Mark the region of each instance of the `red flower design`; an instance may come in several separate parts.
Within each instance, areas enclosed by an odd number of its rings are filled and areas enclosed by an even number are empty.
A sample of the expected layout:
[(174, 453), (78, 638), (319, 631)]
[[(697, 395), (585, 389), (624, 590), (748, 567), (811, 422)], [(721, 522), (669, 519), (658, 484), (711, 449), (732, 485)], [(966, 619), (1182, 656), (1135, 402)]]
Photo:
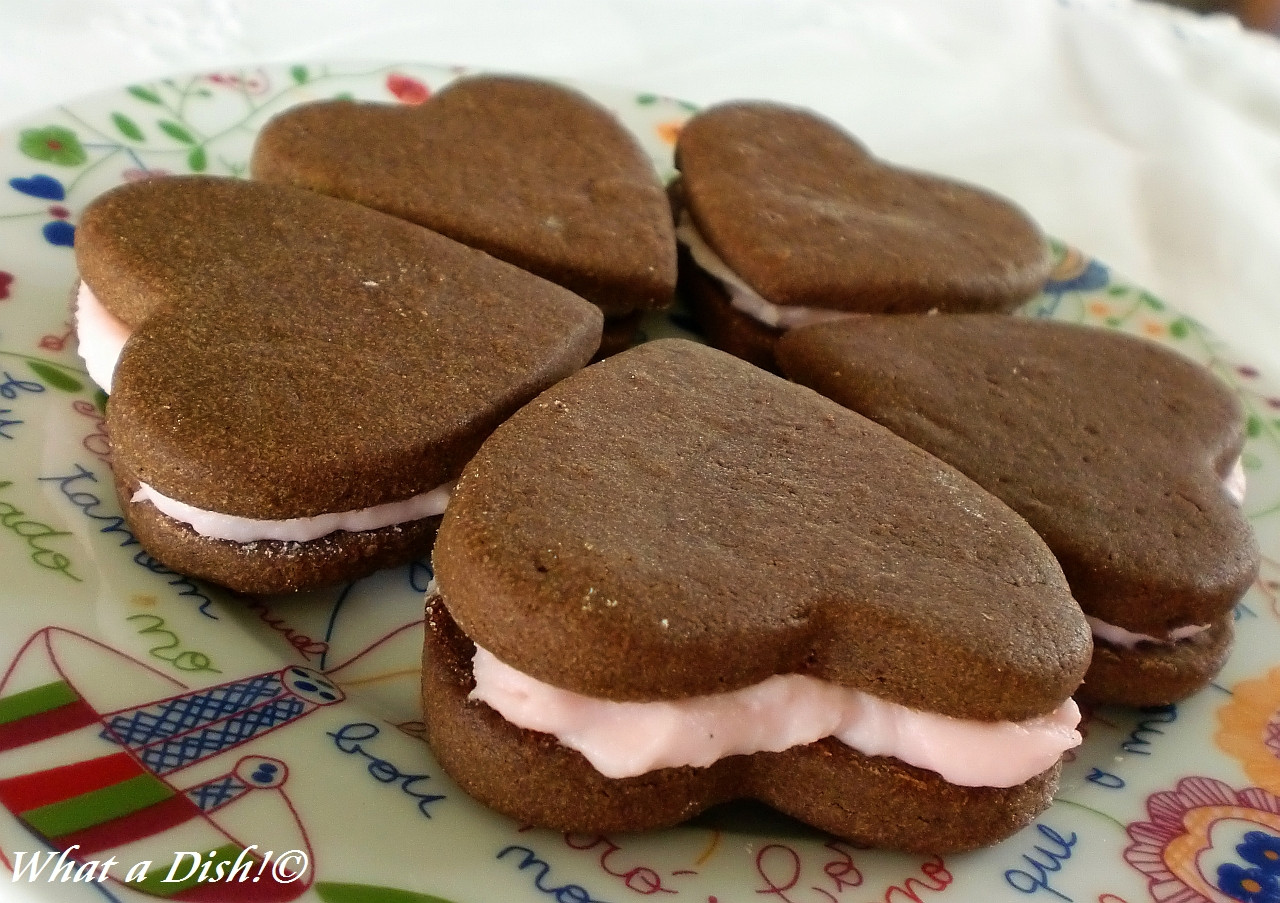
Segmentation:
[(159, 178), (171, 175), (171, 171), (164, 169), (157, 168), (153, 169), (129, 168), (122, 171), (122, 178), (129, 182), (138, 182), (154, 178)]
[(1129, 824), (1127, 831), (1132, 842), (1123, 854), (1127, 863), (1147, 876), (1152, 898), (1167, 903), (1219, 903), (1224, 899), (1221, 886), (1225, 876), (1231, 877), (1238, 841), (1244, 832), (1259, 829), (1268, 836), (1280, 836), (1280, 798), (1258, 787), (1237, 791), (1222, 781), (1204, 777), (1188, 777), (1180, 781), (1175, 790), (1155, 793), (1148, 798), (1147, 809), (1151, 821)]
[(53, 205), (48, 208), (48, 212), (50, 216), (56, 219), (67, 219), (70, 215), (70, 211), (65, 207), (61, 205)]
[(421, 104), (429, 98), (430, 90), (426, 84), (416, 79), (394, 72), (387, 76), (386, 83), (388, 90), (402, 103), (413, 105)]
[(210, 74), (206, 77), (209, 82), (223, 87), (241, 90), (250, 95), (261, 95), (269, 89), (269, 83), (265, 72), (260, 69), (254, 72), (240, 73), (231, 72)]
[(4, 300), (10, 297), (10, 287), (14, 280), (13, 274), (4, 271), (0, 271), (0, 300)]

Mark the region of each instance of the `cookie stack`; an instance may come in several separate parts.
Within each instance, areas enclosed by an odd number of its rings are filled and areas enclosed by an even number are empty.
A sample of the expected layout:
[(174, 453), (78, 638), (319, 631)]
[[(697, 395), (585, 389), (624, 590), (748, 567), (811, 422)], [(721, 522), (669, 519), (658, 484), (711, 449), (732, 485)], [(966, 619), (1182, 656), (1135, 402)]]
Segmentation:
[(766, 369), (777, 370), (774, 348), (783, 331), (806, 324), (867, 314), (947, 312), (1010, 312), (1040, 291), (1050, 268), (1045, 240), (1036, 224), (1011, 202), (978, 188), (881, 162), (836, 125), (807, 111), (761, 102), (737, 102), (714, 107), (694, 117), (681, 132), (675, 153), (680, 176), (673, 186), (682, 249), (681, 286), (710, 342)]
[[(1139, 338), (1006, 316), (1040, 289), (1050, 265), (1043, 235), (1023, 212), (990, 192), (880, 162), (837, 126), (806, 111), (762, 103), (728, 103), (691, 119), (676, 145), (679, 178), (664, 190), (646, 156), (609, 113), (574, 91), (518, 78), (478, 77), (461, 80), (416, 109), (327, 101), (287, 111), (265, 128), (253, 157), (254, 182), (184, 177), (118, 188), (86, 210), (78, 235), (80, 344), (112, 391), (108, 414), (118, 489), (131, 529), (167, 565), (248, 592), (278, 592), (347, 579), (434, 549), (423, 668), (423, 702), (430, 743), (442, 766), (477, 799), (524, 822), (573, 831), (637, 830), (675, 824), (719, 802), (749, 796), (860, 844), (942, 853), (991, 844), (1028, 823), (1051, 802), (1064, 752), (1079, 743), (1077, 697), (1138, 706), (1176, 700), (1209, 682), (1229, 651), (1232, 607), (1256, 575), (1259, 551), (1240, 511), (1242, 416), (1234, 396), (1206, 371)], [(626, 349), (640, 314), (670, 303), (679, 237), (681, 283), (713, 348), (678, 339)]]

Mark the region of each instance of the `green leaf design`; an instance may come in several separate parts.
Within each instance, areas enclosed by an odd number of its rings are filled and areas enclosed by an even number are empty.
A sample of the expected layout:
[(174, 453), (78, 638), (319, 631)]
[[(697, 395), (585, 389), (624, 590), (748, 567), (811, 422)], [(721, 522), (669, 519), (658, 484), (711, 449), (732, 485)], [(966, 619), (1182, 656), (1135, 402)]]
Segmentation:
[(148, 88), (138, 85), (134, 85), (127, 88), (128, 93), (140, 100), (151, 104), (158, 105), (162, 104), (162, 99), (156, 92)]
[(83, 388), (83, 384), (66, 373), (50, 364), (39, 361), (29, 360), (28, 365), (48, 386), (69, 392), (77, 392)]
[(134, 141), (145, 141), (144, 134), (134, 120), (119, 112), (112, 113), (112, 120), (120, 132), (126, 137)]
[(196, 146), (189, 154), (187, 160), (189, 168), (194, 172), (203, 172), (207, 167), (207, 155), (203, 146)]
[(314, 885), (316, 893), (324, 903), (453, 903), (445, 898), (408, 891), (362, 884), (319, 882)]
[(339, 93), (334, 96), (335, 100), (353, 101), (355, 98), (353, 93), (349, 91), (345, 91)]
[(1156, 311), (1161, 311), (1165, 309), (1166, 305), (1155, 296), (1148, 292), (1144, 291), (1140, 295), (1140, 301), (1147, 306)]
[(638, 94), (635, 100), (638, 105), (653, 105), (658, 99), (656, 94), (649, 93)]
[(1258, 456), (1246, 451), (1241, 457), (1241, 463), (1243, 468), (1247, 470), (1256, 470), (1262, 468), (1262, 461)]
[(158, 120), (157, 125), (168, 135), (175, 140), (184, 144), (193, 145), (196, 143), (194, 138), (187, 130), (177, 123), (171, 120)]
[(1111, 296), (1116, 297), (1127, 294), (1129, 290), (1126, 286), (1120, 285), (1110, 285), (1107, 290), (1106, 293)]
[(107, 393), (101, 389), (97, 389), (94, 393), (93, 400), (94, 405), (100, 414), (105, 415), (108, 398)]
[(22, 153), (31, 158), (64, 166), (75, 166), (86, 162), (87, 155), (75, 132), (61, 126), (49, 126), (44, 128), (23, 130), (19, 135), (19, 148)]
[(1261, 419), (1257, 414), (1250, 414), (1246, 421), (1246, 433), (1249, 438), (1256, 438), (1261, 435), (1263, 427)]
[(1190, 328), (1189, 324), (1185, 318), (1180, 318), (1169, 324), (1169, 331), (1172, 336), (1179, 339), (1186, 338), (1190, 332)]
[(1119, 328), (1123, 323), (1123, 319), (1113, 316), (1105, 318), (1104, 323), (1107, 326), (1113, 328)]
[(291, 75), (297, 85), (301, 85), (307, 82), (310, 76), (307, 67), (302, 65), (296, 65), (290, 68)]

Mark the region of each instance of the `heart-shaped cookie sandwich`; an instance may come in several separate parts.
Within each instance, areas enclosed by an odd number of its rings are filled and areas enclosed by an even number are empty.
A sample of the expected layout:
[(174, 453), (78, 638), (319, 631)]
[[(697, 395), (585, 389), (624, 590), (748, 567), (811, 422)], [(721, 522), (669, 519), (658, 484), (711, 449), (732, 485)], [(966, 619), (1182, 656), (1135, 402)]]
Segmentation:
[(883, 317), (805, 327), (788, 333), (778, 345), (778, 359), (786, 375), (873, 419), (957, 468), (1021, 514), (1052, 548), (1095, 632), (1094, 659), (1079, 695), (1092, 701), (1142, 705), (1170, 703), (1205, 685), (1222, 666), (1232, 637), (1232, 608), (1256, 577), (1259, 550), (1242, 510), (1244, 418), (1237, 397), (1211, 373), (1169, 349), (1132, 336), (1078, 325), (1000, 316), (973, 315), (952, 317)]
[(1025, 824), (1050, 803), (1063, 751), (1078, 743), (1078, 712), (1069, 698), (1089, 661), (1089, 630), (1053, 557), (1025, 521), (962, 475), (877, 425), (813, 393), (714, 349), (678, 339), (646, 343), (578, 373), (544, 393), (498, 428), (463, 472), (433, 551), (437, 587), (428, 597), (423, 696), (429, 741), (443, 767), (478, 799), (524, 822), (577, 832), (635, 830), (677, 823), (719, 801), (750, 796), (857, 843), (938, 852), (989, 844)]
[[(77, 234), (77, 260), (87, 296), (129, 336), (115, 370), (107, 415), (117, 485), (127, 521), (148, 552), (172, 568), (249, 592), (278, 592), (344, 580), (426, 552), (456, 476), (490, 431), (533, 395), (585, 364), (598, 346), (600, 311), (560, 287), (406, 221), (301, 189), (210, 177), (184, 177), (122, 186), (98, 198), (84, 213)], [(81, 344), (94, 342), (81, 322)]]
[(291, 108), (267, 123), (257, 138), (251, 168), (254, 179), (300, 186), (369, 206), (427, 227), (557, 283), (598, 305), (606, 315), (602, 354), (627, 346), (642, 312), (670, 304), (676, 280), (676, 254), (671, 213), (652, 161), (634, 138), (609, 111), (578, 92), (554, 84), (516, 77), (478, 76), (457, 80), (419, 106), (329, 100)]
[(671, 193), (679, 211), (682, 292), (690, 299), (702, 328), (716, 345), (768, 369), (775, 369), (773, 346), (783, 331), (798, 325), (861, 313), (1010, 311), (1039, 291), (1050, 267), (1044, 239), (1035, 223), (1010, 202), (981, 189), (925, 173), (899, 168), (872, 156), (858, 141), (833, 123), (809, 111), (763, 102), (741, 101), (709, 108), (687, 122), (677, 141), (676, 164), (681, 174)]

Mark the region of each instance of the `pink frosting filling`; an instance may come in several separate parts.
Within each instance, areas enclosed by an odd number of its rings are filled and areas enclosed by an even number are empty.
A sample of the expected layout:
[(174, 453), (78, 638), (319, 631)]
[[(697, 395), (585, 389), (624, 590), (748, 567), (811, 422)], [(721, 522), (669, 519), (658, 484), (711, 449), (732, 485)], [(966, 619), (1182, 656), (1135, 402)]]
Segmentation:
[[(1138, 632), (1134, 632), (1091, 616), (1085, 615), (1094, 636), (1112, 645), (1127, 649), (1133, 649), (1141, 643), (1151, 643), (1163, 645), (1170, 645), (1196, 636), (1210, 629), (1210, 625), (1183, 625), (1172, 630), (1164, 638)], [(1225, 492), (1237, 506), (1242, 505), (1245, 497), (1246, 487), (1246, 477), (1242, 458), (1238, 458), (1222, 484)]]
[[(254, 519), (205, 510), (168, 497), (144, 482), (131, 500), (135, 502), (149, 502), (167, 516), (188, 524), (202, 536), (239, 542), (266, 540), (307, 542), (337, 531), (357, 532), (378, 529), (442, 514), (447, 506), (453, 483), (448, 483), (406, 499), (355, 510), (280, 520)], [(105, 391), (110, 392), (113, 374), (124, 344), (131, 333), (130, 328), (107, 310), (88, 286), (81, 280), (77, 293), (75, 321), (79, 352), (91, 376)]]
[(687, 212), (682, 211), (676, 234), (678, 240), (687, 247), (691, 255), (700, 268), (719, 280), (729, 294), (731, 306), (767, 326), (784, 329), (790, 329), (816, 323), (862, 316), (856, 313), (823, 308), (776, 305), (764, 298), (731, 269), (705, 241), (689, 218)]
[(889, 756), (939, 774), (950, 783), (966, 786), (1010, 787), (1020, 784), (1052, 767), (1065, 751), (1081, 743), (1079, 709), (1070, 698), (1051, 714), (1021, 722), (980, 722), (909, 709), (863, 692), (802, 675), (776, 675), (754, 685), (726, 693), (657, 702), (616, 702), (586, 696), (552, 686), (512, 668), (478, 646), (473, 662), (476, 686), (470, 697), (488, 704), (513, 725), (553, 735), (564, 745), (578, 751), (606, 778), (625, 778), (668, 767), (706, 767), (727, 756), (767, 751), (776, 752), (831, 736), (866, 755)]
[(105, 391), (110, 393), (113, 373), (123, 346), (131, 333), (130, 328), (106, 309), (88, 286), (82, 280), (78, 287), (75, 311), (75, 325), (79, 353), (85, 364), (91, 378)]
[(1193, 637), (1209, 629), (1210, 625), (1188, 625), (1176, 628), (1163, 638), (1131, 631), (1090, 616), (1085, 615), (1094, 636), (1110, 644), (1131, 650), (1142, 642), (1168, 645)]
[(1237, 506), (1243, 505), (1246, 492), (1246, 477), (1242, 458), (1238, 458), (1235, 462), (1232, 469), (1223, 482), (1223, 488)]
[(360, 532), (409, 522), (441, 514), (446, 510), (453, 484), (448, 483), (406, 499), (361, 509), (280, 520), (255, 519), (230, 515), (198, 508), (166, 496), (143, 482), (132, 498), (133, 502), (149, 502), (168, 517), (186, 523), (202, 536), (245, 543), (260, 540), (307, 542), (337, 531)]

